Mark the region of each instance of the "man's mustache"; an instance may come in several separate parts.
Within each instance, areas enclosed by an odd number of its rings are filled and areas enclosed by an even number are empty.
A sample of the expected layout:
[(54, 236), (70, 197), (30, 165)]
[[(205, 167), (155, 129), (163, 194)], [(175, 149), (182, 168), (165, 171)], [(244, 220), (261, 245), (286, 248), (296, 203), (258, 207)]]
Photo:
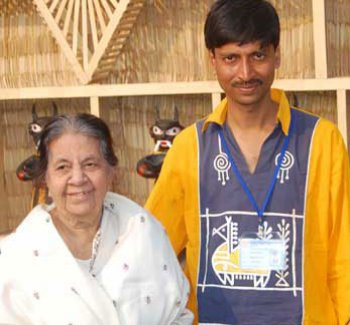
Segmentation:
[(244, 81), (233, 81), (231, 84), (232, 87), (247, 87), (252, 86), (261, 85), (263, 84), (262, 80), (258, 79), (250, 79), (252, 80)]

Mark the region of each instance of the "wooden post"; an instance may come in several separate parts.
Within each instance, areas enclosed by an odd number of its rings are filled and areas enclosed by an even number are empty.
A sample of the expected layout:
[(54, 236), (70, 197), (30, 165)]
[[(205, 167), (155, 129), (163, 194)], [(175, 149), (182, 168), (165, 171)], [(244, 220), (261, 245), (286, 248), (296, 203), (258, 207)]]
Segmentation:
[(98, 117), (100, 117), (99, 102), (99, 97), (95, 96), (94, 97), (90, 97), (90, 113)]
[(220, 92), (216, 92), (211, 94), (212, 102), (212, 108), (213, 110), (218, 106), (221, 101), (221, 94)]
[(338, 127), (342, 135), (345, 142), (346, 146), (348, 146), (348, 129), (347, 125), (348, 120), (347, 113), (347, 91), (344, 89), (339, 89), (341, 90), (337, 90), (337, 121)]
[(313, 28), (314, 50), (315, 74), (315, 78), (327, 78), (328, 74), (327, 70), (327, 54), (326, 33), (325, 10), (325, 0), (312, 0), (313, 20)]

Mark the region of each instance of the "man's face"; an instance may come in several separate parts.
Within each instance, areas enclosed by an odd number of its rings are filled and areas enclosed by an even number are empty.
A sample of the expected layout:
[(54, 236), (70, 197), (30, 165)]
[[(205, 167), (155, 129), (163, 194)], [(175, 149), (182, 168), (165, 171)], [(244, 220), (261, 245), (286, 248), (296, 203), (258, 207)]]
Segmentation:
[(269, 95), (271, 85), (274, 79), (275, 71), (280, 65), (280, 54), (279, 47), (275, 50), (272, 44), (262, 48), (259, 41), (240, 45), (237, 43), (229, 43), (214, 49), (214, 53), (210, 53), (212, 63), (216, 72), (218, 81), (225, 92), (230, 103), (234, 105), (245, 106), (259, 105)]

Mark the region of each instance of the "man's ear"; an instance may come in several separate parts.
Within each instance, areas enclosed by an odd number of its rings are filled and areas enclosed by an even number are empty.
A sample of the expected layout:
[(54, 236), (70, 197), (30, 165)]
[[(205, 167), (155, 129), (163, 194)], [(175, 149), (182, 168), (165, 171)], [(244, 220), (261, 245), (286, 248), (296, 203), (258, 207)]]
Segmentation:
[(209, 57), (211, 64), (215, 67), (216, 60), (215, 55), (215, 51), (216, 50), (212, 49), (208, 51), (209, 55)]

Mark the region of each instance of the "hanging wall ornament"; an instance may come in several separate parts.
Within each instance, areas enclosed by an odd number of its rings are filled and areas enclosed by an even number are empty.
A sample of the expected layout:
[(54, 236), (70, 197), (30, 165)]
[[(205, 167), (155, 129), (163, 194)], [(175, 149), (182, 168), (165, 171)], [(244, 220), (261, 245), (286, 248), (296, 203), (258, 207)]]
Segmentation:
[(102, 79), (108, 76), (113, 70), (115, 60), (121, 51), (144, 5), (145, 0), (33, 0), (39, 12), (73, 69), (80, 82), (84, 84)]

